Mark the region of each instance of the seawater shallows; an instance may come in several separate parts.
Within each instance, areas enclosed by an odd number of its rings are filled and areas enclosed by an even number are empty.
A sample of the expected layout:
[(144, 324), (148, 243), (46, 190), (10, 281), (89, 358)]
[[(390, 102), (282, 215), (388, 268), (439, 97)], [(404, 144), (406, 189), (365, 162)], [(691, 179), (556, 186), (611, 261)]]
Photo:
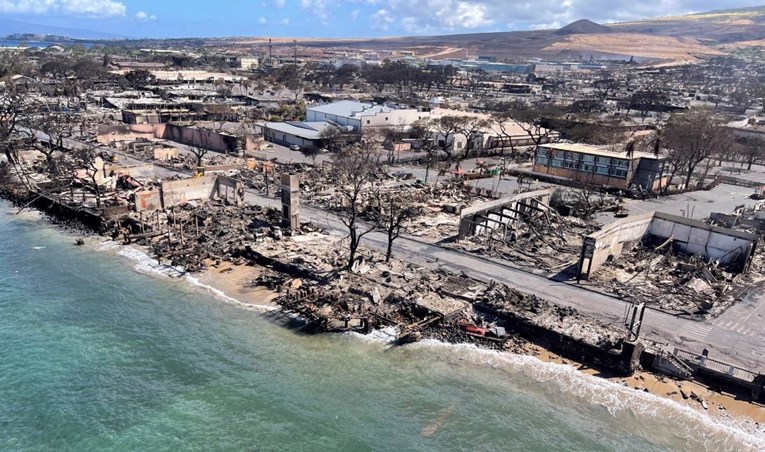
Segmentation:
[(4, 205), (0, 210), (0, 392), (0, 450), (521, 450), (526, 451), (569, 450), (756, 450), (765, 439), (729, 420), (714, 418), (675, 403), (579, 373), (571, 367), (543, 363), (533, 358), (426, 341), (401, 348), (389, 347), (392, 332), (383, 330), (367, 337), (353, 334), (306, 336), (286, 328), (269, 312), (242, 309), (239, 303), (171, 269), (157, 265), (137, 249), (112, 246), (75, 247), (72, 238), (31, 213), (13, 217)]

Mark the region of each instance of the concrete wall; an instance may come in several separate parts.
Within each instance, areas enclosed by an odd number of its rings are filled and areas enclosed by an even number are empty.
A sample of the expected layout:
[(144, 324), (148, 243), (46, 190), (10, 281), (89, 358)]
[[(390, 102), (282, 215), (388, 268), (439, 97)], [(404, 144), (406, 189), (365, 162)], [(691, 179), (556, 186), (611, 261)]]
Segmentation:
[(232, 205), (239, 206), (244, 205), (244, 185), (239, 180), (224, 176), (217, 176), (213, 191), (212, 196), (225, 201)]
[(408, 126), (419, 119), (431, 117), (428, 112), (422, 112), (412, 109), (403, 109), (401, 110), (396, 110), (386, 113), (380, 113), (373, 115), (364, 116), (360, 117), (362, 129), (367, 128), (377, 128), (399, 126)]
[(238, 141), (240, 140), (236, 136), (221, 132), (173, 124), (166, 124), (165, 132), (162, 138), (188, 145), (205, 148), (210, 150), (224, 153), (236, 150), (239, 146)]
[(530, 213), (539, 202), (547, 204), (554, 190), (549, 188), (520, 194), (496, 200), (486, 202), (461, 210), (458, 238), (462, 239), (472, 235), (487, 233), (494, 229), (508, 224), (518, 217), (520, 211)]
[(585, 237), (579, 265), (579, 276), (587, 278), (611, 256), (618, 256), (627, 247), (638, 242), (648, 235), (664, 240), (671, 238), (673, 246), (689, 254), (702, 256), (707, 260), (718, 260), (725, 265), (741, 260), (746, 268), (757, 244), (758, 236), (740, 231), (712, 226), (699, 221), (660, 212), (654, 212), (629, 217), (609, 224), (599, 231)]
[(153, 156), (154, 160), (167, 161), (177, 157), (179, 153), (177, 148), (173, 147), (162, 147), (160, 148), (155, 148), (153, 151)]
[(134, 141), (140, 139), (152, 140), (153, 139), (162, 138), (165, 132), (165, 124), (132, 124), (130, 125), (99, 125), (97, 131), (97, 141), (102, 144), (107, 144), (112, 142), (127, 141)]
[(136, 192), (135, 204), (136, 211), (152, 211), (170, 207), (192, 201), (206, 201), (214, 198), (223, 200), (233, 205), (241, 206), (244, 202), (244, 187), (242, 183), (234, 179), (225, 176), (207, 175), (209, 176), (172, 180), (163, 182), (159, 190), (146, 190)]
[(672, 215), (656, 212), (648, 233), (652, 235), (664, 239), (673, 238), (673, 245), (690, 254), (703, 256), (710, 260), (718, 260), (725, 265), (742, 258), (748, 259), (757, 241), (757, 236), (733, 230), (711, 226), (702, 222)]
[(597, 269), (611, 256), (617, 256), (622, 253), (625, 247), (630, 247), (641, 240), (649, 230), (653, 217), (653, 213), (644, 214), (631, 216), (609, 224), (599, 231), (584, 237), (583, 251), (580, 260), (580, 275), (588, 276)]
[(165, 208), (191, 201), (202, 200), (208, 200), (211, 196), (216, 185), (217, 176), (206, 176), (202, 177), (189, 178), (162, 182), (162, 196), (164, 209)]
[(158, 210), (162, 208), (162, 198), (160, 190), (147, 190), (136, 192), (135, 197), (135, 208), (137, 212), (150, 211)]
[(138, 178), (147, 177), (153, 177), (155, 174), (155, 169), (154, 165), (148, 163), (123, 166), (118, 163), (116, 164), (110, 162), (106, 162), (104, 168), (104, 175), (108, 176), (113, 172), (116, 174), (123, 174)]

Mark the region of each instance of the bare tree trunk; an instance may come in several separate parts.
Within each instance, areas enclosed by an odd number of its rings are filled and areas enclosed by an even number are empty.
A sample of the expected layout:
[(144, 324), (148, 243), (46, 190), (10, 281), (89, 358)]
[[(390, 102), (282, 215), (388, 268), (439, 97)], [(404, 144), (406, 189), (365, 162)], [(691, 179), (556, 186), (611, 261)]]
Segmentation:
[(394, 240), (399, 236), (395, 232), (395, 228), (389, 228), (387, 232), (388, 232), (387, 237), (388, 238), (387, 245), (385, 262), (389, 264), (392, 254), (392, 249)]
[(357, 227), (354, 220), (349, 227), (349, 236), (350, 240), (349, 251), (349, 257), (347, 267), (347, 271), (352, 271), (353, 265), (355, 261), (356, 254), (359, 244), (359, 239), (357, 233)]

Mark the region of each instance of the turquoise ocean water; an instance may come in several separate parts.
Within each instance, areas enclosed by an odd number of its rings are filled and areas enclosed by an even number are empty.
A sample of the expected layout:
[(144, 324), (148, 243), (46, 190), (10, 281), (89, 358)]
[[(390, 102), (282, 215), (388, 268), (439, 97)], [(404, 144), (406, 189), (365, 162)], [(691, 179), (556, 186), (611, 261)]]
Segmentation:
[(716, 419), (638, 391), (579, 374), (570, 367), (541, 363), (534, 358), (480, 351), (472, 347), (427, 342), (391, 349), (381, 331), (370, 338), (353, 335), (306, 336), (280, 326), (261, 311), (244, 309), (185, 278), (162, 277), (138, 251), (106, 245), (73, 246), (73, 238), (33, 214), (9, 215), (13, 210), (2, 204), (0, 214), (0, 450), (178, 450), (405, 451), (409, 450), (572, 451), (756, 450), (765, 440), (733, 421)]

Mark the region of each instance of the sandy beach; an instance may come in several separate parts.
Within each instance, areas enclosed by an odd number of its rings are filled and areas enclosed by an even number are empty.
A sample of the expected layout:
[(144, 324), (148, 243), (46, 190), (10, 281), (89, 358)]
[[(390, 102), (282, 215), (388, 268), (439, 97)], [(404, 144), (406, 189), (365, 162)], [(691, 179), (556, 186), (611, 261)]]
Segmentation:
[(758, 424), (765, 424), (765, 407), (741, 399), (735, 394), (715, 391), (697, 382), (689, 381), (675, 380), (669, 377), (645, 371), (640, 371), (629, 377), (603, 375), (599, 370), (552, 353), (540, 347), (533, 345), (529, 347), (529, 353), (542, 361), (547, 362), (572, 366), (582, 373), (604, 378), (615, 383), (671, 400), (699, 411), (705, 411), (714, 416), (723, 417), (731, 417), (748, 420)]
[(221, 291), (227, 296), (247, 305), (279, 308), (273, 301), (278, 295), (278, 293), (265, 287), (254, 285), (252, 281), (265, 272), (262, 267), (247, 265), (236, 265), (222, 261), (219, 265), (210, 267), (198, 276), (199, 282)]

